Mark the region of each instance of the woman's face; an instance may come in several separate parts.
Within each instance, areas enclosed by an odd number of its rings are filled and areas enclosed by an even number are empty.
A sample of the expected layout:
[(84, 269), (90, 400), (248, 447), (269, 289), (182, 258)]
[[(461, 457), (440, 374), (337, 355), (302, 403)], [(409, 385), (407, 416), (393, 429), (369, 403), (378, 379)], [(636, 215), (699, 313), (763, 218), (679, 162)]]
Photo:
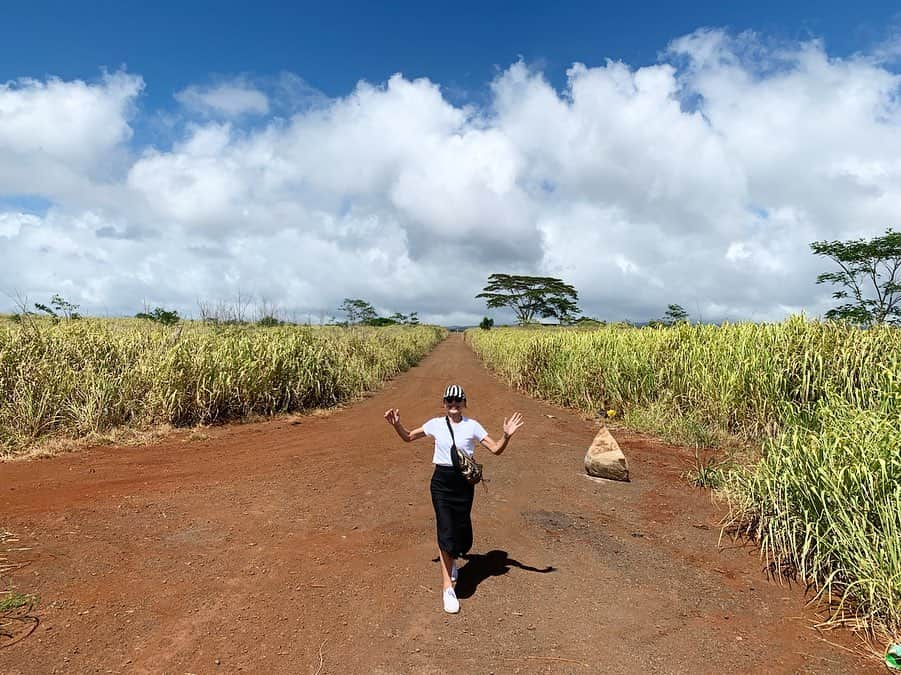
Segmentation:
[(444, 399), (445, 410), (447, 414), (461, 414), (466, 405), (465, 399), (454, 397), (448, 397)]

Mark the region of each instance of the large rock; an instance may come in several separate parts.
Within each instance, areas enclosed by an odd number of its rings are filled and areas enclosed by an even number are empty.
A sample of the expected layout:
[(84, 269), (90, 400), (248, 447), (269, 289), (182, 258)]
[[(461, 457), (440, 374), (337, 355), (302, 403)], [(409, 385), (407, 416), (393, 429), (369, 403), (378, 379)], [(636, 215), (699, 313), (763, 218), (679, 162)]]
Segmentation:
[(585, 470), (589, 475), (612, 480), (629, 481), (629, 469), (627, 460), (616, 441), (610, 433), (606, 426), (603, 426), (597, 434), (587, 452), (584, 460)]

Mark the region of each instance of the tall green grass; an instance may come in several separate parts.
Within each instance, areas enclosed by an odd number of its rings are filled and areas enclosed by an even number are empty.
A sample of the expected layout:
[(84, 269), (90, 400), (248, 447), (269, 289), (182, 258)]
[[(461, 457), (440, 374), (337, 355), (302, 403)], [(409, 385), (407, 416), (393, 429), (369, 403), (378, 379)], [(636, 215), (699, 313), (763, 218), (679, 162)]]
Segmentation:
[(216, 328), (192, 323), (173, 330), (135, 320), (81, 320), (55, 324), (45, 321), (0, 324), (0, 454), (12, 455), (49, 436), (82, 437), (120, 427), (144, 428), (159, 424), (182, 426), (335, 405), (375, 387), (385, 379), (413, 365), (447, 333), (441, 328), (424, 326), (371, 329), (316, 328), (297, 326), (271, 328), (239, 327)]
[(885, 400), (879, 406), (865, 410), (835, 395), (818, 402), (808, 422), (787, 429), (779, 437), (767, 443), (762, 459), (756, 466), (731, 473), (725, 490), (731, 506), (730, 524), (758, 541), (764, 554), (777, 570), (790, 570), (803, 579), (813, 581), (820, 595), (833, 605), (835, 619), (875, 628), (896, 638), (901, 637), (901, 390), (892, 372), (886, 372)]
[(901, 396), (898, 389), (901, 366), (901, 330), (887, 327), (864, 331), (841, 324), (814, 322), (795, 317), (781, 324), (746, 324), (645, 329), (610, 327), (592, 331), (516, 329), (468, 332), (474, 351), (508, 381), (533, 395), (587, 411), (615, 409), (628, 423), (702, 445), (726, 438), (762, 446), (761, 461), (733, 469), (723, 491), (730, 504), (730, 526), (755, 538), (775, 569), (796, 571), (837, 604), (835, 619), (851, 617), (901, 638)]

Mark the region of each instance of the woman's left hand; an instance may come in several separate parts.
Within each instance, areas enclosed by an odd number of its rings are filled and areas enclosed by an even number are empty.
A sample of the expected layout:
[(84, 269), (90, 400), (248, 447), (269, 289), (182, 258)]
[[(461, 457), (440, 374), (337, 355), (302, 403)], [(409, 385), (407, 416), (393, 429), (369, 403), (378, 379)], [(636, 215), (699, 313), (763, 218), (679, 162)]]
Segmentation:
[(519, 412), (515, 412), (509, 419), (505, 418), (504, 420), (503, 427), (504, 434), (509, 437), (513, 436), (516, 431), (524, 424), (522, 416)]

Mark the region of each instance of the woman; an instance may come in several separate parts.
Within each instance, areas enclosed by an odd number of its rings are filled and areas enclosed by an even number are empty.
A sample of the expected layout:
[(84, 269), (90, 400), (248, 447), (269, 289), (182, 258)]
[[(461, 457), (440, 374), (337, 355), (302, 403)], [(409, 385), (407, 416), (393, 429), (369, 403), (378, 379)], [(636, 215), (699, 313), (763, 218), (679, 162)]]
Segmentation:
[(523, 424), (521, 413), (517, 412), (503, 422), (503, 438), (498, 441), (493, 440), (478, 421), (463, 416), (463, 410), (466, 406), (466, 396), (461, 386), (453, 384), (447, 387), (443, 398), (445, 416), (432, 419), (410, 432), (401, 424), (399, 409), (389, 409), (383, 416), (405, 442), (410, 442), (429, 435), (435, 440), (433, 459), (435, 469), (431, 481), (431, 495), (435, 512), (443, 585), (443, 597), (444, 611), (455, 614), (460, 608), (453, 586), (457, 576), (456, 558), (467, 553), (472, 544), (471, 510), (475, 486), (470, 485), (455, 466), (451, 451), (453, 445), (472, 458), (476, 440), (496, 456), (502, 454), (510, 439)]

